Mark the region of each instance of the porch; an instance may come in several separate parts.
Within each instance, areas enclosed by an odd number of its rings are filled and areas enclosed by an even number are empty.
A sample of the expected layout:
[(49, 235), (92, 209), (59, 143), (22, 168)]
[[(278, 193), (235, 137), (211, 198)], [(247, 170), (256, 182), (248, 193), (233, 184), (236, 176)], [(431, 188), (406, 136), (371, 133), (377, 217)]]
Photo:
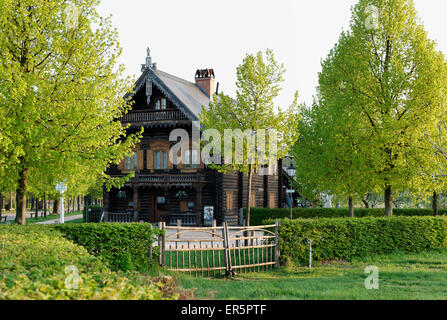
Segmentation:
[[(131, 187), (129, 186), (118, 189), (113, 189), (109, 192), (104, 194), (104, 222), (111, 222), (123, 223), (134, 222), (146, 222), (153, 223), (164, 222), (168, 225), (177, 225), (179, 220), (183, 226), (199, 226), (203, 225), (203, 218), (201, 214), (203, 212), (202, 197), (202, 186), (197, 186), (193, 187), (189, 186), (182, 187), (173, 185), (171, 186), (153, 186), (139, 185)], [(167, 178), (158, 177), (152, 177), (156, 180), (161, 179), (165, 180)]]

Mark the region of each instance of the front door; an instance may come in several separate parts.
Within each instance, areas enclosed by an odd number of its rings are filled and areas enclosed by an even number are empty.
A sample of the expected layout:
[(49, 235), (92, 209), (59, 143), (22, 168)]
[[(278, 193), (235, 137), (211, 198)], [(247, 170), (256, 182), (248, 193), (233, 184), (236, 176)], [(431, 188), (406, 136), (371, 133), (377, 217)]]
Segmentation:
[(166, 197), (163, 195), (159, 194), (155, 194), (153, 203), (154, 205), (154, 210), (153, 210), (155, 217), (155, 222), (166, 221), (167, 206), (166, 201)]

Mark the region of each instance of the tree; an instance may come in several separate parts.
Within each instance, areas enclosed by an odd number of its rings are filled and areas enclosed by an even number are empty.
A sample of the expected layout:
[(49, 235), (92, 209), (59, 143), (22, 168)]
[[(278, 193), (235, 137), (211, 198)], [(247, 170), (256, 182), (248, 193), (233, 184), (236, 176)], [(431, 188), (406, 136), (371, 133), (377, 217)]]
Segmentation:
[(108, 165), (119, 162), (138, 141), (138, 134), (125, 137), (125, 129), (117, 119), (130, 109), (129, 102), (122, 99), (122, 95), (130, 90), (130, 80), (122, 77), (123, 67), (115, 64), (121, 52), (117, 39), (117, 31), (111, 28), (110, 18), (101, 18), (96, 11), (99, 0), (2, 0), (0, 10), (0, 161), (5, 175), (1, 177), (17, 190), (17, 223), (25, 224), (26, 195), (32, 183), (39, 189), (39, 180), (44, 178), (48, 185), (40, 191), (54, 190), (55, 182), (78, 177), (79, 172), (87, 176), (103, 176)]
[(439, 117), (446, 114), (447, 65), (444, 55), (436, 49), (436, 43), (430, 40), (419, 21), (412, 0), (361, 0), (352, 8), (352, 18), (349, 32), (342, 33), (338, 43), (324, 63), (320, 83), (320, 93), (326, 92), (324, 104), (327, 107), (338, 105), (340, 119), (346, 119), (345, 126), (356, 147), (357, 158), (364, 162), (359, 165), (359, 170), (364, 170), (363, 176), (372, 175), (371, 190), (385, 189), (385, 209), (388, 216), (392, 215), (393, 190), (411, 190), (414, 194), (428, 188), (431, 182), (427, 173), (435, 169), (436, 161), (432, 147), (423, 136), (436, 132)]
[[(298, 109), (298, 94), (296, 93), (293, 103), (287, 110), (283, 111), (274, 107), (274, 100), (278, 95), (281, 89), (280, 84), (283, 80), (284, 66), (276, 61), (272, 50), (267, 50), (265, 55), (261, 52), (255, 54), (247, 54), (241, 65), (237, 67), (236, 100), (222, 93), (218, 97), (214, 96), (208, 108), (202, 108), (200, 119), (204, 129), (213, 129), (218, 131), (223, 138), (218, 153), (225, 158), (223, 163), (214, 162), (209, 166), (222, 172), (233, 171), (238, 171), (248, 175), (247, 204), (247, 224), (250, 225), (250, 204), (253, 174), (285, 156), (298, 137), (297, 127), (299, 118)], [(237, 148), (232, 142), (234, 137), (241, 142), (241, 148)], [(234, 134), (230, 138), (231, 146), (225, 145), (225, 139), (228, 139), (230, 133)], [(268, 143), (266, 148), (262, 149), (264, 141), (269, 141), (274, 143)]]
[(292, 149), (292, 153), (297, 163), (297, 180), (299, 191), (308, 198), (315, 198), (323, 193), (348, 198), (349, 210), (349, 216), (354, 218), (354, 201), (361, 198), (368, 188), (369, 176), (365, 173), (363, 160), (357, 151), (358, 147), (349, 132), (353, 126), (362, 125), (358, 123), (346, 125), (346, 121), (339, 116), (340, 111), (340, 104), (329, 104), (323, 97), (331, 92), (320, 91), (319, 101), (314, 103), (313, 108), (304, 110), (299, 128), (300, 136), (297, 142)]

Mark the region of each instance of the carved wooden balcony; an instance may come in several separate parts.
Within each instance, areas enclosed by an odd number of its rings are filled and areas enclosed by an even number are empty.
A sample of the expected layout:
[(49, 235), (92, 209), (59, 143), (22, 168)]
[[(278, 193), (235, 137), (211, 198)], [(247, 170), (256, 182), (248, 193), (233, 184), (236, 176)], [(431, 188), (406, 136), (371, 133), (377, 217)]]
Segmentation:
[(149, 124), (162, 123), (171, 122), (175, 123), (179, 121), (187, 121), (187, 119), (181, 111), (177, 110), (149, 110), (145, 111), (132, 111), (125, 115), (121, 118), (121, 122), (124, 123), (133, 125), (136, 124), (140, 125)]
[(197, 174), (192, 175), (190, 174), (140, 174), (134, 178), (142, 185), (180, 185), (178, 186), (185, 185), (195, 185), (203, 183), (204, 179), (203, 175)]

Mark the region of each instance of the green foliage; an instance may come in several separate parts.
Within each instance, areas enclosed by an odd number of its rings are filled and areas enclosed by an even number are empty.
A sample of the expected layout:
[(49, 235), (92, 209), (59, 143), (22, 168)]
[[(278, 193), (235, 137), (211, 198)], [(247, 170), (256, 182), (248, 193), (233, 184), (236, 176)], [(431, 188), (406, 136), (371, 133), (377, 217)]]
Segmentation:
[(298, 137), (297, 127), (299, 118), (298, 92), (291, 106), (285, 111), (275, 106), (274, 101), (281, 90), (280, 84), (284, 81), (283, 76), (285, 72), (284, 66), (276, 61), (272, 50), (267, 50), (265, 54), (259, 52), (255, 54), (247, 54), (242, 64), (237, 67), (237, 85), (236, 100), (222, 93), (218, 96), (214, 96), (208, 107), (203, 107), (200, 116), (200, 120), (204, 130), (209, 129), (217, 130), (223, 139), (226, 130), (241, 130), (243, 135), (248, 130), (265, 130), (266, 137), (264, 141), (269, 142), (270, 130), (274, 130), (278, 133), (276, 138), (277, 154), (269, 154), (268, 145), (264, 153), (256, 152), (255, 147), (249, 143), (250, 137), (242, 135), (243, 140), (243, 154), (239, 159), (235, 147), (226, 149), (222, 140), (218, 152), (227, 160), (221, 165), (216, 164), (212, 167), (224, 172), (237, 170), (247, 174), (264, 166), (274, 156), (273, 162), (285, 156)]
[(407, 253), (415, 253), (428, 249), (443, 248), (447, 247), (447, 219), (434, 217), (387, 217), (389, 218), (318, 219), (304, 219), (292, 220), (286, 219), (282, 220), (280, 230), (280, 248), (282, 260), (286, 262), (287, 256), (296, 262), (302, 262), (308, 261), (308, 238), (313, 240), (313, 259), (317, 261), (325, 261), (339, 259), (351, 259), (355, 257), (363, 257), (376, 254), (387, 254), (395, 251)]
[[(224, 159), (224, 163), (215, 163), (209, 166), (222, 172), (239, 171), (248, 175), (248, 199), (251, 198), (253, 173), (259, 169), (276, 165), (277, 160), (286, 156), (292, 145), (297, 141), (299, 133), (297, 129), (299, 117), (298, 91), (295, 95), (295, 99), (287, 110), (283, 110), (275, 106), (275, 99), (281, 90), (281, 85), (285, 71), (284, 65), (277, 62), (274, 57), (273, 51), (268, 49), (264, 55), (261, 51), (256, 54), (247, 54), (242, 64), (237, 67), (236, 100), (222, 93), (218, 96), (214, 96), (207, 109), (203, 107), (200, 116), (200, 120), (204, 130), (212, 130), (220, 135), (221, 141), (213, 145), (213, 154), (218, 155), (218, 160)], [(230, 131), (241, 144), (239, 149), (233, 142), (233, 138), (228, 136)], [(250, 214), (248, 214), (248, 224), (250, 224)], [(229, 141), (232, 145), (227, 145)], [(247, 210), (249, 205), (247, 200)]]
[[(54, 196), (56, 182), (66, 181), (68, 188), (66, 195), (71, 196), (86, 192), (90, 186), (110, 179), (104, 173), (107, 167), (119, 161), (136, 145), (141, 133), (126, 135), (126, 127), (116, 120), (130, 109), (130, 103), (122, 98), (125, 93), (131, 91), (131, 79), (123, 76), (124, 68), (116, 63), (122, 51), (119, 46), (117, 30), (112, 27), (110, 18), (103, 18), (96, 12), (99, 0), (26, 0), (22, 1), (4, 0), (0, 2), (0, 92), (0, 180), (6, 190), (16, 189), (18, 196), (18, 223), (25, 224), (25, 211), (24, 207), (27, 191), (37, 195), (47, 191), (49, 197)], [(77, 23), (68, 26), (66, 9), (71, 5), (78, 9)]]
[[(89, 254), (86, 249), (74, 244), (66, 239), (52, 227), (46, 226), (0, 226), (0, 300), (82, 300), (86, 299), (95, 300), (124, 300), (135, 299), (148, 300), (177, 298), (177, 294), (164, 294), (166, 289), (149, 277), (133, 272), (112, 272), (100, 259)], [(80, 280), (78, 289), (69, 290), (65, 285), (67, 278), (73, 275), (72, 271), (66, 271), (66, 267), (76, 267)]]
[(112, 270), (134, 270), (144, 272), (150, 271), (158, 262), (158, 256), (155, 247), (152, 259), (149, 256), (149, 249), (161, 231), (157, 229), (153, 228), (151, 224), (139, 224), (135, 223), (123, 224), (95, 224), (90, 224), (56, 225), (53, 228), (63, 233), (66, 238), (83, 247), (90, 253), (101, 258)]
[[(293, 218), (296, 219), (331, 218), (349, 218), (349, 208), (293, 208)], [(262, 225), (269, 224), (277, 219), (290, 218), (290, 209), (276, 208), (278, 209), (258, 208), (252, 208), (252, 225)], [(355, 208), (355, 217), (361, 218), (368, 217), (386, 217), (384, 208)], [(434, 213), (432, 209), (398, 209), (394, 209), (394, 216), (434, 216)], [(447, 216), (447, 209), (439, 209), (438, 215), (442, 216)]]
[[(389, 196), (393, 190), (408, 191), (416, 195), (421, 193), (430, 194), (439, 188), (439, 182), (431, 177), (440, 171), (440, 161), (426, 135), (438, 138), (440, 121), (444, 119), (447, 112), (446, 98), (447, 78), (447, 66), (444, 54), (438, 50), (435, 42), (430, 40), (417, 14), (412, 0), (360, 0), (353, 8), (349, 31), (342, 33), (337, 43), (322, 64), (317, 95), (313, 108), (305, 113), (300, 128), (302, 140), (298, 142), (294, 154), (297, 158), (298, 177), (306, 196), (311, 197), (313, 192), (326, 192), (347, 196), (362, 197), (366, 192), (387, 190)], [(370, 21), (376, 17), (371, 15), (371, 6), (377, 7), (377, 21), (371, 26)], [(391, 204), (387, 196), (386, 207), (392, 215)]]

